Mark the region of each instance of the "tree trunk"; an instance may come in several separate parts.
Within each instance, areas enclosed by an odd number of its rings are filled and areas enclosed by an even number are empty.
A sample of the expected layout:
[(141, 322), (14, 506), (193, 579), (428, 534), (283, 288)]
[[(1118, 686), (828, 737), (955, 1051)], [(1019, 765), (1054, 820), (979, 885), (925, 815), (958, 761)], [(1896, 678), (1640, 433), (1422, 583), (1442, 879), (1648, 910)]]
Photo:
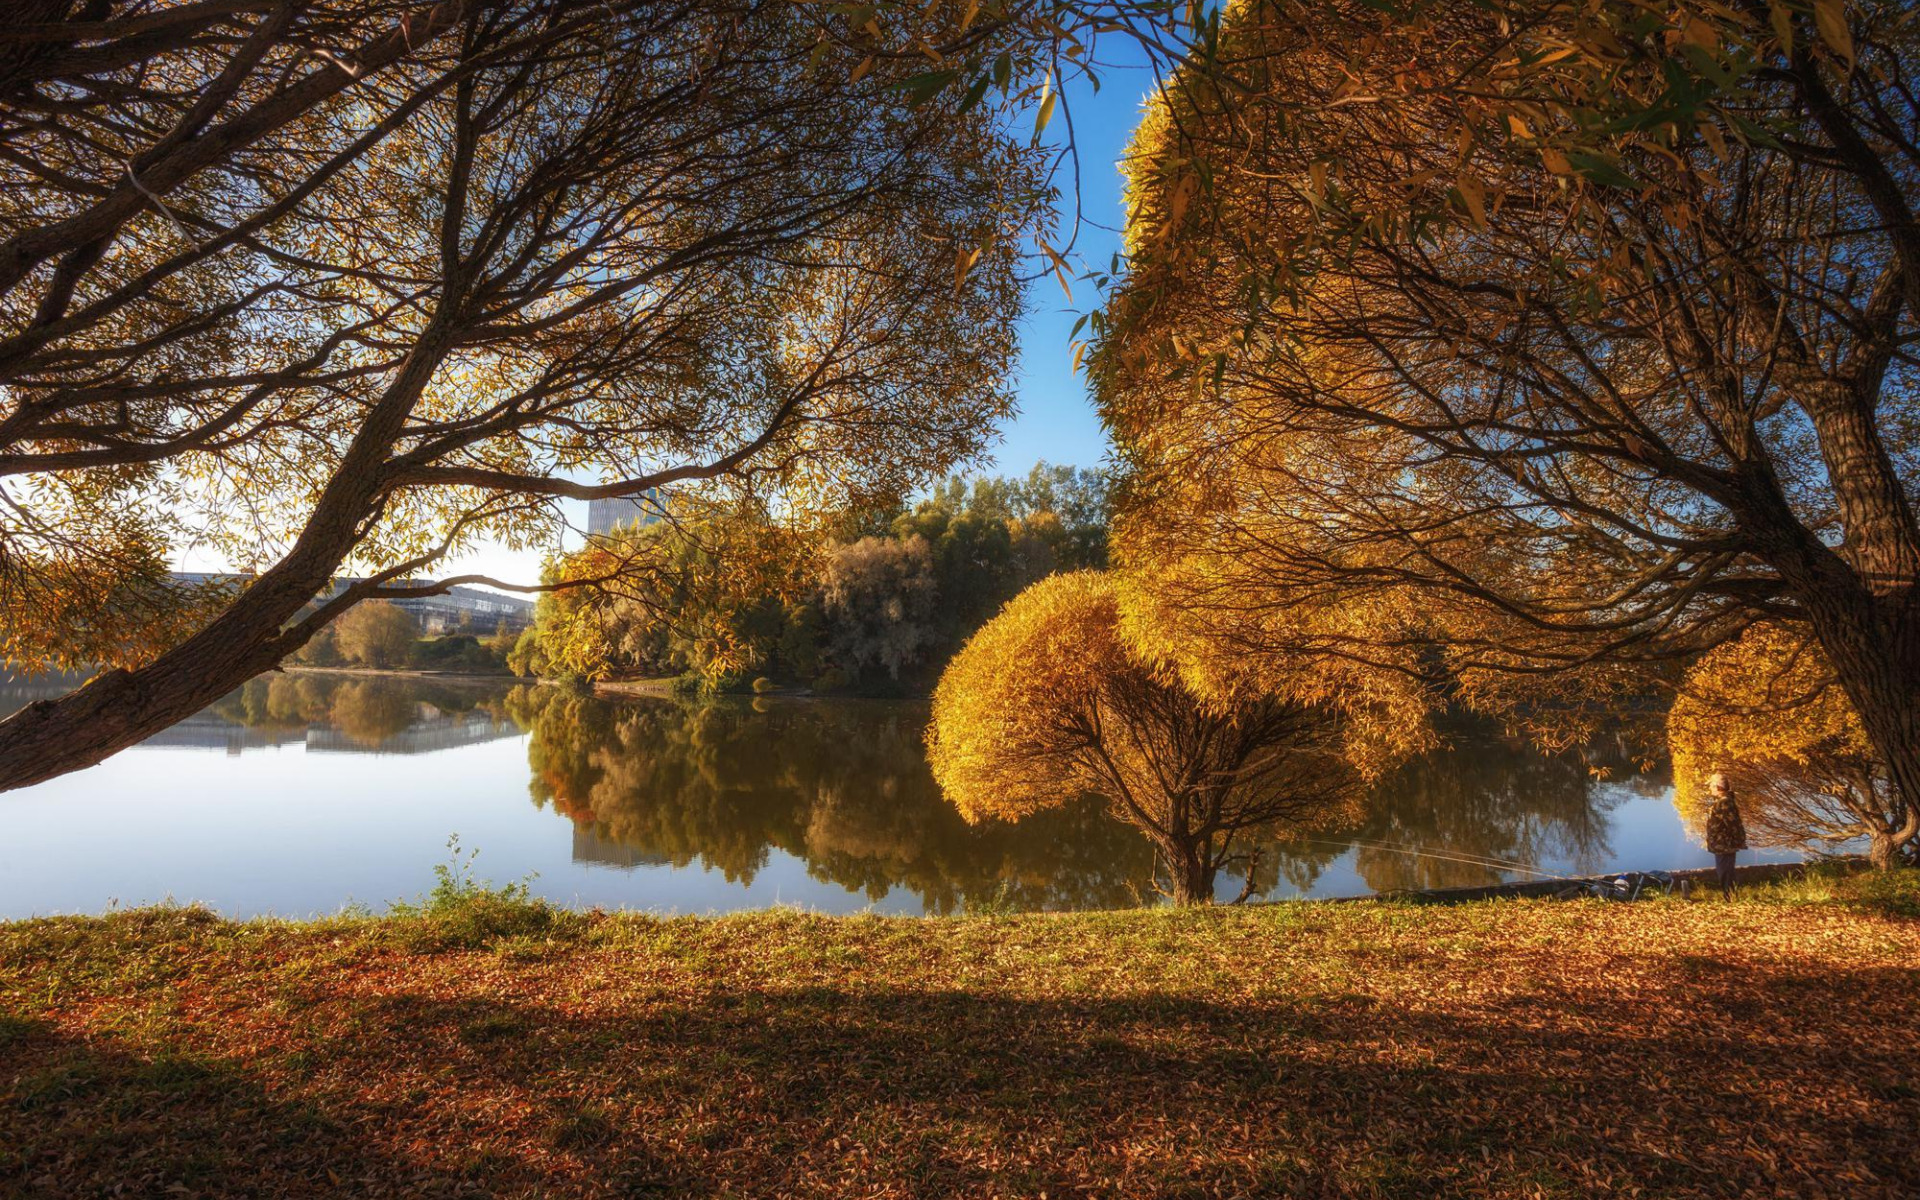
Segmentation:
[(1161, 848), (1161, 855), (1169, 869), (1172, 899), (1177, 907), (1213, 904), (1216, 868), (1208, 859), (1201, 847), (1190, 845), (1166, 845)]
[(1871, 833), (1868, 857), (1871, 864), (1877, 871), (1889, 871), (1895, 864), (1895, 856), (1898, 846), (1892, 834), (1881, 828), (1875, 828)]
[(450, 326), (436, 316), (356, 434), (292, 549), (200, 632), (136, 671), (110, 670), (64, 698), (32, 704), (0, 723), (0, 792), (27, 786), (94, 764), (183, 720), (277, 663), (300, 644), (284, 635), (286, 625), (326, 588), (338, 568), (371, 527), (382, 506), (383, 468), (408, 416), (451, 342)]
[(1888, 602), (1875, 600), (1856, 587), (1849, 596), (1844, 589), (1836, 588), (1808, 596), (1808, 610), (1813, 631), (1835, 674), (1836, 680), (1855, 708), (1868, 739), (1885, 766), (1896, 795), (1909, 814), (1920, 810), (1920, 644), (1913, 632), (1895, 628), (1876, 611)]

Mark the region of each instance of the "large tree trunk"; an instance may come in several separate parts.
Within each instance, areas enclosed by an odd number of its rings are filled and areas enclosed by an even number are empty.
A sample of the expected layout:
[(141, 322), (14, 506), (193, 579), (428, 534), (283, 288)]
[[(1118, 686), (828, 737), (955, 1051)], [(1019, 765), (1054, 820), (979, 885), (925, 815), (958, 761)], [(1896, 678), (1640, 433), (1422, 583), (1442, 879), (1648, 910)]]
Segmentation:
[(450, 326), (437, 318), (426, 330), (352, 441), (293, 548), (200, 632), (140, 669), (108, 671), (62, 699), (31, 704), (0, 724), (0, 791), (27, 786), (94, 764), (185, 719), (261, 672), (272, 669), (301, 642), (287, 636), (286, 625), (326, 588), (339, 567), (369, 529), (382, 506), (383, 468), (408, 416), (451, 342)]
[(1170, 877), (1170, 892), (1175, 905), (1181, 907), (1210, 904), (1214, 902), (1214, 889), (1217, 870), (1202, 846), (1170, 843), (1161, 847), (1161, 856), (1167, 865)]
[(1869, 741), (1885, 765), (1896, 794), (1910, 814), (1920, 810), (1920, 626), (1907, 617), (1905, 596), (1878, 597), (1856, 583), (1849, 588), (1836, 580), (1804, 592), (1812, 629), (1835, 674), (1836, 680), (1855, 708)]

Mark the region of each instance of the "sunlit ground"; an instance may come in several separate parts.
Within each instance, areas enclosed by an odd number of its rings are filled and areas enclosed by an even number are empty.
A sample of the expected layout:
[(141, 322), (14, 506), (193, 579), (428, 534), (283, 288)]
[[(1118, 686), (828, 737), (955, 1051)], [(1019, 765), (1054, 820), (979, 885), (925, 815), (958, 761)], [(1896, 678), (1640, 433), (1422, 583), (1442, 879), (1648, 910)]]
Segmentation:
[(1613, 1195), (1913, 1195), (1920, 1186), (1920, 1098), (1913, 1050), (1920, 1024), (1920, 886), (1909, 877), (1755, 890), (1735, 902), (1511, 903), (1423, 909), (1370, 902), (1235, 910), (927, 920), (766, 914), (705, 920), (581, 915), (477, 895), (408, 917), (304, 925), (234, 924), (179, 909), (0, 925), (1, 1189), (24, 1195), (208, 1195), (1271, 1196)]

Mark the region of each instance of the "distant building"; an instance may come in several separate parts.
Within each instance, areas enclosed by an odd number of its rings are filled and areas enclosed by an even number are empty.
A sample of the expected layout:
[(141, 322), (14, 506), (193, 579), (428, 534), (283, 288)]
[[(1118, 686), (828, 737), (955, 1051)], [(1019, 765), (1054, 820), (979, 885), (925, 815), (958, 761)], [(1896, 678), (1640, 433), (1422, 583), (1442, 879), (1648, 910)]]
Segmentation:
[(523, 629), (532, 622), (534, 606), (532, 601), (499, 593), (474, 588), (455, 586), (442, 595), (397, 599), (390, 601), (411, 615), (422, 631), (430, 634), (466, 629), (489, 634), (503, 623), (511, 632)]
[[(466, 630), (481, 634), (490, 634), (504, 622), (509, 631), (518, 631), (533, 623), (534, 601), (519, 597), (472, 587), (455, 586), (443, 594), (423, 597), (398, 598), (389, 601), (410, 614), (422, 632), (432, 634)], [(229, 583), (236, 589), (246, 582), (247, 576), (176, 572), (172, 577), (179, 583), (197, 586)], [(326, 600), (358, 580), (347, 578), (338, 581), (317, 599)], [(400, 586), (419, 585), (427, 580), (398, 581)]]
[(663, 514), (659, 493), (654, 489), (649, 489), (637, 497), (625, 497), (590, 500), (588, 506), (587, 532), (591, 536), (605, 536), (621, 528), (643, 528), (662, 520)]

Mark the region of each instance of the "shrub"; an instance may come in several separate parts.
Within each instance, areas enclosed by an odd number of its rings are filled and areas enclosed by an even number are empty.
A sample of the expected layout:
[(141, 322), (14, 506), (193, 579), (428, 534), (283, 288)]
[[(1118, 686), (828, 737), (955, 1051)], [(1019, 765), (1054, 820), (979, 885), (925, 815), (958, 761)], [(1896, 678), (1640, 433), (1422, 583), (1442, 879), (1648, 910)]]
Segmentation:
[(579, 918), (531, 895), (530, 879), (495, 887), (472, 873), (477, 850), (461, 853), (457, 837), (449, 838), (450, 862), (434, 867), (435, 886), (419, 904), (394, 903), (392, 914), (406, 920), (405, 939), (410, 950), (423, 951), (486, 948), (501, 940), (570, 934)]

